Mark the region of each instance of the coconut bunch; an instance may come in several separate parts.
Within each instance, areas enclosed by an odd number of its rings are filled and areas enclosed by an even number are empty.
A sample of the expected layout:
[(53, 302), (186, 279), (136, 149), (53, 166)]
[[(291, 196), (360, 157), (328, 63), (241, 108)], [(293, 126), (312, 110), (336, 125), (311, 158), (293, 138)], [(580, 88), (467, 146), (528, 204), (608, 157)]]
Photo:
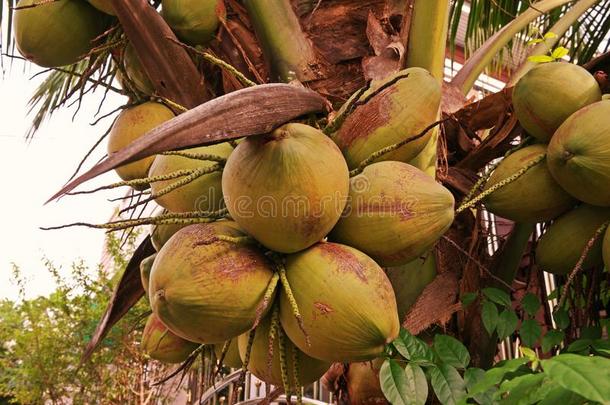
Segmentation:
[[(52, 2), (42, 2), (34, 0), (18, 0), (14, 17), (16, 45), (20, 53), (31, 62), (44, 67), (59, 67), (73, 64), (86, 57), (113, 22), (115, 13), (109, 0), (64, 0)], [(219, 16), (223, 11), (223, 2), (219, 0), (162, 0), (162, 16), (180, 40), (191, 46), (206, 45), (215, 35), (219, 25)], [(139, 63), (132, 50), (127, 52), (128, 68), (133, 76), (130, 78), (145, 90), (148, 79), (138, 65)]]
[[(228, 366), (246, 368), (265, 382), (293, 391), (320, 378), (334, 362), (361, 362), (378, 358), (398, 333), (400, 320), (435, 273), (433, 255), (428, 253), (454, 220), (454, 199), (450, 192), (425, 173), (408, 162), (421, 152), (440, 106), (440, 85), (423, 69), (408, 69), (376, 83), (350, 99), (323, 131), (306, 121), (287, 123), (265, 135), (248, 137), (236, 143), (225, 143), (165, 153), (120, 167), (117, 171), (128, 185), (141, 189), (150, 185), (150, 197), (164, 209), (151, 230), (151, 240), (158, 253), (142, 262), (142, 282), (148, 298), (159, 333), (148, 333), (143, 345), (150, 357), (158, 359), (185, 359), (198, 345), (211, 345)], [(118, 117), (109, 136), (126, 142), (115, 147), (120, 148), (172, 117), (170, 109), (152, 102), (125, 109)], [(396, 114), (380, 115), (363, 130), (364, 117), (389, 106)]]
[(610, 217), (610, 101), (603, 100), (599, 85), (589, 72), (574, 64), (555, 62), (538, 65), (523, 76), (514, 87), (512, 98), (515, 113), (530, 141), (510, 153), (492, 172), (485, 185), (483, 193), (486, 208), (494, 214), (514, 221), (531, 223), (553, 221), (537, 245), (536, 260), (543, 270), (560, 275), (567, 274), (576, 267), (589, 268), (602, 264), (602, 236)]
[[(183, 362), (203, 345), (213, 347), (217, 357), (232, 367), (244, 367), (269, 384), (282, 385), (289, 393), (320, 378), (334, 362), (361, 362), (378, 358), (398, 334), (400, 321), (426, 283), (418, 279), (421, 257), (426, 256), (454, 220), (454, 199), (450, 192), (415, 166), (415, 160), (432, 137), (440, 105), (441, 85), (424, 69), (410, 68), (373, 82), (353, 95), (323, 129), (312, 119), (286, 123), (268, 133), (240, 140), (163, 153), (126, 164), (115, 170), (122, 180), (111, 187), (130, 186), (145, 198), (127, 209), (153, 201), (165, 210), (155, 218), (124, 221), (125, 228), (152, 222), (151, 239), (157, 253), (141, 263), (141, 281), (152, 310), (142, 337), (142, 348), (151, 358), (170, 363)], [(110, 1), (65, 0), (16, 10), (17, 44), (25, 57), (44, 66), (63, 66), (85, 58), (114, 17)], [(109, 157), (173, 118), (182, 109), (168, 100), (146, 98), (155, 92), (132, 46), (123, 41), (121, 51), (113, 55), (122, 86), (135, 96), (116, 118), (108, 136)], [(161, 14), (180, 40), (192, 46), (206, 45), (217, 32), (221, 1), (162, 0)], [(43, 16), (51, 24), (43, 35), (34, 24)], [(89, 31), (64, 33), (58, 28), (65, 25), (78, 29), (81, 23)], [(426, 259), (426, 280), (434, 276), (434, 262)], [(73, 24), (59, 24), (68, 11)], [(415, 280), (407, 290), (400, 285)], [(79, 41), (79, 48), (64, 41)], [(401, 286), (398, 295), (392, 285)]]

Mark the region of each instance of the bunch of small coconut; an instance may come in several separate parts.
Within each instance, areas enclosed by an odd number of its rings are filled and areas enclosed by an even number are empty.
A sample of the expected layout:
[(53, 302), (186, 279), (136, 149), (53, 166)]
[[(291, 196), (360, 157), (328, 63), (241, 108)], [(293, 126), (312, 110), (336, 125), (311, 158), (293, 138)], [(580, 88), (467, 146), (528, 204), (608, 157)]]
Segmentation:
[[(610, 218), (610, 101), (603, 100), (599, 86), (593, 75), (580, 66), (562, 62), (540, 64), (529, 71), (517, 83), (512, 94), (514, 111), (522, 127), (532, 140), (529, 145), (518, 149), (504, 158), (491, 175), (485, 187), (490, 193), (484, 200), (487, 209), (493, 213), (513, 221), (531, 223), (553, 221), (539, 241), (536, 252), (537, 263), (541, 269), (559, 275), (568, 274), (586, 252), (582, 267), (589, 268), (602, 264), (602, 237), (598, 238)], [(606, 237), (607, 245), (610, 246), (610, 237)]]
[(355, 96), (337, 114), (326, 133), (313, 126), (297, 122), (285, 124), (267, 134), (245, 138), (235, 145), (225, 144), (183, 151), (180, 155), (157, 156), (148, 173), (153, 195), (172, 184), (172, 180), (157, 181), (159, 176), (185, 169), (197, 170), (207, 157), (222, 157), (211, 162), (221, 170), (197, 178), (155, 199), (170, 213), (208, 212), (211, 216), (196, 224), (175, 223), (154, 226), (151, 236), (158, 253), (143, 266), (143, 281), (155, 319), (167, 328), (167, 335), (198, 344), (214, 345), (220, 358), (233, 358), (237, 350), (241, 364), (265, 382), (293, 391), (320, 378), (333, 362), (363, 362), (383, 355), (385, 346), (397, 337), (401, 318), (425, 284), (414, 282), (396, 294), (392, 283), (405, 281), (404, 274), (429, 251), (453, 222), (454, 200), (451, 193), (429, 176), (408, 162), (421, 152), (430, 134), (412, 143), (402, 141), (412, 135), (416, 135), (436, 120), (440, 101), (440, 85), (427, 71), (417, 68), (404, 70), (382, 81), (372, 83), (369, 89)]

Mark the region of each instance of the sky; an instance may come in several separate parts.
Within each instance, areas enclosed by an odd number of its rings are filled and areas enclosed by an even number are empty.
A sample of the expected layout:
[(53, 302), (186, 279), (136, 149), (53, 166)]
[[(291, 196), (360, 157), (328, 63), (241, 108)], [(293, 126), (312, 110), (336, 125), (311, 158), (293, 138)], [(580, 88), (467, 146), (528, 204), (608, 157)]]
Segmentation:
[[(10, 67), (5, 61), (4, 69), (0, 76), (0, 298), (17, 299), (16, 285), (11, 281), (12, 267), (16, 263), (27, 280), (26, 295), (30, 297), (49, 294), (54, 288), (54, 283), (42, 261), (45, 257), (61, 268), (60, 272), (65, 275), (69, 274), (70, 264), (82, 258), (92, 269), (100, 262), (105, 234), (103, 230), (84, 228), (71, 228), (53, 231), (43, 231), (38, 228), (80, 221), (95, 223), (107, 222), (117, 204), (106, 200), (123, 195), (126, 189), (117, 189), (90, 195), (65, 197), (58, 202), (43, 203), (67, 181), (83, 156), (112, 123), (112, 118), (105, 119), (96, 126), (91, 126), (103, 92), (86, 96), (81, 110), (72, 122), (74, 108), (58, 110), (42, 127), (32, 141), (26, 141), (25, 135), (31, 123), (27, 103), (43, 76), (30, 79), (40, 69), (17, 61)], [(103, 105), (101, 114), (106, 113), (125, 103), (126, 98), (114, 94), (109, 96)], [(80, 186), (86, 189), (120, 180), (113, 172)], [(104, 142), (89, 163), (97, 161), (106, 151)]]

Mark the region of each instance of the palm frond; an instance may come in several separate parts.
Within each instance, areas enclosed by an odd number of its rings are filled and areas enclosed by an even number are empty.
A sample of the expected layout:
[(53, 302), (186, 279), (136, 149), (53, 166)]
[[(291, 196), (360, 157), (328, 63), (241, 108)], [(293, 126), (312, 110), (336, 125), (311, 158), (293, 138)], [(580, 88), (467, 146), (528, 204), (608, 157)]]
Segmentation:
[[(535, 7), (536, 2), (521, 0), (454, 0), (451, 9), (449, 40), (450, 48), (453, 53), (458, 45), (463, 47), (466, 59), (487, 40), (525, 10), (531, 5)], [(570, 50), (569, 56), (572, 61), (580, 63), (585, 63), (601, 52), (608, 50), (608, 36), (610, 29), (610, 0), (601, 0), (598, 4), (590, 8), (573, 26), (562, 39), (560, 44)], [(523, 31), (512, 40), (495, 58), (489, 69), (493, 72), (497, 72), (519, 64), (524, 56), (528, 41), (534, 36), (533, 32), (544, 33), (562, 17), (571, 7), (572, 3), (558, 8), (547, 14), (543, 15), (532, 23), (529, 28)], [(467, 14), (467, 21), (463, 20)], [(459, 33), (463, 35), (461, 39)]]

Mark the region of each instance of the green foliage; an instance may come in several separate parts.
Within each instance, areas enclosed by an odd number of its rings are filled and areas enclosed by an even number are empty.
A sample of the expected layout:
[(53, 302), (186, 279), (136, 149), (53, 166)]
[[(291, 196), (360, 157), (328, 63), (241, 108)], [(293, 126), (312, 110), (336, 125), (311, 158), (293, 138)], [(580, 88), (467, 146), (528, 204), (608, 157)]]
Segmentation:
[(79, 367), (80, 357), (107, 305), (115, 284), (113, 280), (123, 271), (126, 261), (125, 252), (120, 249), (118, 240), (110, 239), (108, 250), (113, 260), (110, 268), (87, 269), (81, 261), (73, 264), (68, 277), (62, 277), (59, 270), (49, 260), (44, 263), (57, 284), (56, 290), (47, 297), (25, 298), (27, 287), (18, 267), (14, 267), (14, 279), (20, 291), (20, 299), (15, 302), (6, 300), (0, 301), (0, 383), (0, 396), (12, 397), (15, 402), (25, 404), (46, 403), (132, 403), (141, 389), (148, 393), (148, 388), (139, 386), (143, 380), (141, 373), (148, 361), (138, 349), (141, 332), (137, 327), (142, 314), (148, 310), (143, 302), (134, 307), (109, 333), (101, 349), (95, 352), (91, 360)]
[[(393, 404), (424, 404), (428, 399), (428, 383), (440, 404), (524, 404), (555, 403), (578, 404), (591, 403), (610, 404), (610, 359), (599, 356), (563, 353), (548, 359), (539, 359), (534, 350), (525, 347), (521, 349), (523, 357), (500, 362), (487, 371), (474, 367), (469, 367), (470, 357), (466, 348), (455, 338), (439, 334), (435, 336), (431, 351), (425, 350), (428, 345), (422, 340), (412, 335), (405, 330), (401, 330), (400, 336), (388, 347), (387, 358), (380, 369), (380, 382), (385, 396)], [(586, 347), (593, 347), (596, 343), (601, 351), (610, 349), (608, 341), (586, 340)], [(400, 358), (402, 352), (409, 353), (410, 359)], [(555, 333), (555, 340), (562, 333)], [(431, 353), (433, 362), (429, 362)], [(399, 346), (403, 351), (397, 351)]]

